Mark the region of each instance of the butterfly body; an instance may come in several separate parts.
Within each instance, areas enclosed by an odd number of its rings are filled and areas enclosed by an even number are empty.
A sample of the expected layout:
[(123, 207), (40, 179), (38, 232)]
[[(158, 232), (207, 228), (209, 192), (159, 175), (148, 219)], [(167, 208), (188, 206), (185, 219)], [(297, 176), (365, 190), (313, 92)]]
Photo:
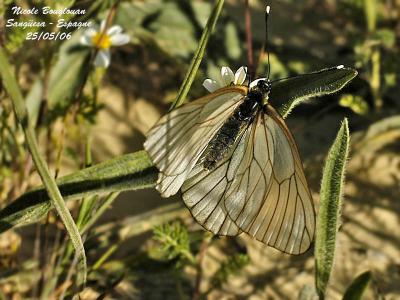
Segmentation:
[(222, 126), (211, 140), (200, 161), (202, 161), (204, 169), (209, 170), (214, 169), (217, 164), (227, 156), (229, 155), (233, 145), (238, 142), (238, 139), (241, 135), (254, 120), (258, 113), (262, 113), (263, 111), (264, 99), (266, 99), (271, 89), (269, 81), (260, 81), (254, 88), (250, 90), (242, 102)]

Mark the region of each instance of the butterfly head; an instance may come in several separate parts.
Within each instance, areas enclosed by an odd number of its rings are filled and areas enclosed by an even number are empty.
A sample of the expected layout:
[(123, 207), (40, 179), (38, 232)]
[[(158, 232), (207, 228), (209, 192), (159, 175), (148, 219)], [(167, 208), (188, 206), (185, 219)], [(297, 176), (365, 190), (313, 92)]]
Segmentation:
[(271, 91), (272, 87), (271, 82), (267, 79), (263, 78), (253, 81), (250, 85), (250, 93), (260, 95), (263, 100), (264, 101), (268, 101), (269, 95)]

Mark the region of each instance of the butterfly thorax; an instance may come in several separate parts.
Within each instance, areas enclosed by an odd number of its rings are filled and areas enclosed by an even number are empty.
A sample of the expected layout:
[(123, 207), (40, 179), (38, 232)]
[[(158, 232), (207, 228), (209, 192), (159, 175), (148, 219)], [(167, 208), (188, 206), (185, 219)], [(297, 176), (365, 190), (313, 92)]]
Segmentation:
[(244, 131), (254, 120), (258, 112), (260, 112), (262, 108), (262, 103), (263, 95), (257, 92), (250, 91), (243, 101), (235, 110), (231, 116), (227, 119), (223, 125), (217, 132), (209, 143), (200, 160), (203, 164), (204, 169), (211, 170), (215, 168), (218, 164), (221, 161), (228, 156), (232, 148), (238, 141)]

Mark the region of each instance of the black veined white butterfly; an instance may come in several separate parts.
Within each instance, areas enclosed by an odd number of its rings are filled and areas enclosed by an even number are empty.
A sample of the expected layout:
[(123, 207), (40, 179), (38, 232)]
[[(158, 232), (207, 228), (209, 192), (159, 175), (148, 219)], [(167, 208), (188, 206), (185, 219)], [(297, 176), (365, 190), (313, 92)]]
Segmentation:
[(253, 87), (235, 86), (220, 89), (209, 95), (182, 106), (165, 115), (150, 131), (144, 146), (160, 173), (157, 184), (157, 189), (163, 197), (169, 197), (182, 189), (183, 200), (190, 210), (194, 218), (206, 229), (216, 234), (234, 236), (243, 231), (261, 241), (286, 253), (297, 254), (305, 252), (309, 247), (313, 239), (315, 223), (315, 216), (312, 197), (308, 187), (295, 141), (283, 120), (267, 100), (272, 85), (268, 80), (259, 79)]
[(160, 170), (156, 188), (164, 198), (175, 194), (181, 189), (183, 199), (195, 219), (206, 229), (218, 235), (234, 236), (244, 232), (264, 243), (286, 253), (299, 254), (307, 250), (313, 240), (315, 225), (315, 214), (312, 197), (304, 174), (298, 150), (293, 137), (282, 118), (268, 102), (271, 86), (269, 79), (260, 79), (253, 82), (249, 87), (240, 85), (221, 88), (211, 94), (184, 105), (168, 113), (150, 130), (144, 146), (154, 164)]

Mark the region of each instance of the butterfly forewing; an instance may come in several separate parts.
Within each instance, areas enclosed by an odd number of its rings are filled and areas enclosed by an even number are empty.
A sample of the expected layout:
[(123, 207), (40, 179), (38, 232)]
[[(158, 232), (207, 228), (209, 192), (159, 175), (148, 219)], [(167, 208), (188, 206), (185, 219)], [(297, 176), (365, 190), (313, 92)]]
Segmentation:
[(172, 111), (163, 117), (150, 131), (144, 146), (150, 157), (160, 172), (156, 188), (164, 198), (177, 193), (212, 138), (222, 125), (227, 118), (243, 100), (244, 96), (247, 92), (247, 87), (228, 87), (220, 90), (208, 96), (189, 103)]

